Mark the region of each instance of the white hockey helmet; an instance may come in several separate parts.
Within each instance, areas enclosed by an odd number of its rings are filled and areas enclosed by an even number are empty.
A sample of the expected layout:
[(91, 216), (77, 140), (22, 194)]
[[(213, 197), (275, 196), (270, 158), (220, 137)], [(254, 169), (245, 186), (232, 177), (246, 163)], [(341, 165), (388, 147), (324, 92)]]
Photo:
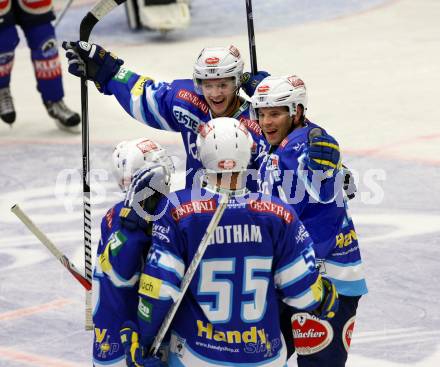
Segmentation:
[(253, 139), (243, 123), (233, 118), (225, 117), (221, 117), (210, 120), (207, 124), (200, 125), (196, 144), (199, 157), (203, 165), (207, 172), (216, 173), (239, 172), (246, 171), (251, 157), (251, 152), (253, 144)]
[(171, 175), (174, 171), (174, 164), (164, 148), (157, 143), (147, 138), (141, 138), (132, 140), (119, 142), (115, 147), (112, 155), (113, 165), (113, 173), (122, 191), (126, 192), (130, 184), (135, 173), (140, 169), (145, 168), (153, 163), (159, 163), (165, 168), (168, 177), (166, 183), (169, 187)]
[(300, 78), (295, 75), (278, 77), (272, 76), (267, 77), (260, 82), (254, 94), (251, 99), (253, 109), (256, 110), (263, 107), (273, 107), (284, 106), (288, 107), (290, 116), (295, 116), (297, 106), (301, 104), (304, 110), (304, 115), (307, 108), (307, 92), (305, 84)]
[(241, 77), (243, 73), (244, 64), (239, 51), (235, 46), (232, 45), (228, 47), (230, 48), (222, 47), (203, 48), (194, 65), (193, 78), (195, 88), (197, 93), (202, 94), (201, 85), (201, 81), (205, 79), (219, 79), (233, 77), (237, 90), (241, 84)]

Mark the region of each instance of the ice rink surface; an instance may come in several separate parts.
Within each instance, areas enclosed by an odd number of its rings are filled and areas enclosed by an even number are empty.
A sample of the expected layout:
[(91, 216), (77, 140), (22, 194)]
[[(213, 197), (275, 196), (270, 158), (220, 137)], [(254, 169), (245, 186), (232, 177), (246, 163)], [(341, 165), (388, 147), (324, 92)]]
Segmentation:
[[(306, 81), (309, 93), (309, 118), (322, 125), (339, 140), (344, 153), (344, 162), (355, 171), (360, 181), (358, 196), (349, 203), (360, 241), (370, 293), (361, 300), (348, 365), (352, 367), (396, 367), (400, 366), (437, 367), (440, 363), (440, 281), (438, 270), (440, 254), (440, 114), (438, 105), (440, 78), (440, 2), (436, 0), (360, 0), (356, 1), (254, 0), (257, 55), (259, 68), (277, 74), (296, 73)], [(91, 333), (84, 331), (84, 295), (82, 289), (48, 252), (8, 210), (17, 202), (79, 268), (83, 262), (81, 172), (81, 138), (57, 130), (46, 114), (36, 91), (28, 50), (23, 44), (17, 49), (12, 84), (18, 118), (12, 129), (0, 124), (0, 325), (0, 367), (47, 366), (65, 367), (90, 365)], [(101, 21), (91, 38), (123, 58), (127, 67), (159, 80), (190, 77), (194, 59), (202, 47), (234, 43), (248, 60), (244, 1), (224, 0), (213, 6), (208, 0), (193, 0), (192, 25), (188, 30), (164, 36), (150, 32), (129, 33), (121, 8)], [(154, 131), (129, 118), (112, 97), (101, 96), (91, 84), (89, 90), (89, 109), (91, 136), (93, 239), (95, 244), (99, 237), (98, 224), (106, 209), (119, 199), (118, 190), (109, 174), (112, 144), (125, 139), (148, 135), (164, 144), (172, 153), (179, 172), (183, 171), (183, 151), (177, 134)], [(76, 39), (80, 20), (91, 4), (86, 0), (70, 10), (58, 29), (59, 39)], [(66, 102), (80, 112), (79, 80), (68, 75), (64, 62)], [(180, 174), (174, 185), (178, 189), (183, 179)]]

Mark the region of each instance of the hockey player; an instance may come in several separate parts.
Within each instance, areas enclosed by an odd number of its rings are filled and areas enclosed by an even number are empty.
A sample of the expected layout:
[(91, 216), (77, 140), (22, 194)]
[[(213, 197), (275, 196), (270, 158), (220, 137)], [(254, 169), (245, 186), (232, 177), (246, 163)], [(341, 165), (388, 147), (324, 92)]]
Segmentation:
[[(198, 151), (207, 176), (206, 186), (198, 190), (181, 190), (160, 201), (156, 212), (166, 212), (155, 224), (156, 229), (139, 286), (140, 301), (139, 306), (140, 339), (135, 325), (129, 321), (121, 331), (129, 366), (145, 366), (137, 339), (148, 350), (171, 304), (179, 295), (180, 282), (197, 250), (206, 229), (223, 195), (228, 195), (228, 205), (211, 239), (173, 321), (168, 359), (168, 366), (208, 367), (221, 365), (236, 366), (286, 366), (286, 347), (280, 332), (277, 316), (279, 295), (287, 305), (315, 312), (322, 317), (332, 317), (337, 307), (337, 295), (331, 282), (321, 277), (316, 270), (312, 241), (293, 210), (277, 198), (249, 192), (244, 186), (241, 175), (246, 171), (251, 156), (252, 140), (243, 124), (233, 118), (216, 118), (205, 125), (197, 140)], [(147, 361), (149, 366), (154, 366), (151, 356)]]
[(37, 83), (37, 88), (41, 95), (48, 114), (53, 118), (60, 129), (78, 133), (77, 125), (81, 122), (78, 114), (70, 110), (63, 101), (64, 93), (62, 83), (61, 66), (58, 53), (57, 44), (54, 28), (51, 23), (54, 18), (51, 0), (40, 1), (24, 0), (0, 0), (0, 117), (6, 124), (11, 124), (17, 119), (10, 88), (11, 71), (13, 66), (15, 49), (19, 42), (19, 37), (15, 25), (20, 25), (25, 35), (30, 50)]
[[(152, 214), (160, 196), (169, 192), (170, 176), (173, 170), (173, 164), (166, 152), (160, 145), (150, 140), (144, 138), (121, 142), (116, 146), (112, 156), (116, 178), (120, 187), (126, 194), (125, 200), (118, 203), (109, 210), (102, 220), (101, 227), (101, 238), (97, 251), (97, 259), (93, 277), (93, 317), (94, 327), (93, 360), (94, 366), (125, 366), (124, 350), (120, 342), (119, 331), (123, 322), (130, 318), (135, 318), (137, 314), (139, 277), (143, 267), (145, 257), (149, 249), (151, 241), (151, 223), (141, 211)], [(136, 199), (144, 199), (138, 204)]]
[[(254, 139), (255, 143), (252, 156), (252, 168), (258, 169), (258, 155), (265, 147), (265, 140), (257, 123), (249, 118), (249, 103), (238, 96), (244, 64), (239, 52), (234, 46), (202, 49), (194, 65), (193, 80), (175, 80), (171, 82), (155, 82), (148, 77), (142, 76), (122, 67), (123, 61), (97, 45), (80, 42), (64, 42), (63, 47), (67, 50), (66, 55), (69, 60), (69, 72), (80, 77), (84, 72), (84, 63), (87, 64), (87, 79), (94, 81), (100, 92), (109, 95), (113, 94), (124, 109), (133, 117), (139, 121), (155, 128), (177, 132), (181, 134), (187, 157), (186, 163), (187, 171), (186, 184), (188, 188), (199, 181), (194, 179), (195, 172), (202, 167), (197, 154), (196, 140), (198, 130), (213, 117), (232, 117), (244, 122)], [(257, 178), (256, 170), (254, 179), (255, 183)]]
[[(258, 86), (252, 98), (252, 104), (256, 111), (260, 125), (271, 147), (263, 162), (260, 172), (262, 191), (276, 195), (292, 205), (307, 229), (314, 243), (314, 249), (321, 272), (334, 283), (340, 296), (339, 311), (332, 320), (322, 321), (303, 313), (296, 314), (291, 318), (299, 367), (341, 367), (345, 365), (359, 299), (368, 292), (363, 275), (362, 264), (357, 236), (350, 216), (347, 211), (347, 205), (342, 186), (341, 158), (338, 144), (335, 139), (305, 117), (307, 106), (307, 92), (304, 82), (296, 76), (287, 77), (267, 77)], [(322, 331), (326, 337), (314, 338), (311, 329)]]

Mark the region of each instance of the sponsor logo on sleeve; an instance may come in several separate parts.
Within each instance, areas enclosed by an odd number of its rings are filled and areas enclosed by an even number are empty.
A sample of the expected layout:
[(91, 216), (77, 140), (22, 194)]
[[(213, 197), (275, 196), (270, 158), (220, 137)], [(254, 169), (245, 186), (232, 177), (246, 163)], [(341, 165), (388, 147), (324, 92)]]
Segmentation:
[(134, 85), (131, 90), (130, 94), (136, 97), (140, 97), (143, 94), (145, 82), (152, 79), (151, 78), (144, 76), (139, 76), (139, 77)]
[(342, 333), (342, 337), (344, 346), (347, 352), (350, 346), (354, 329), (355, 321), (356, 316), (352, 316), (345, 324)]
[(115, 210), (114, 207), (107, 211), (107, 212), (105, 216), (105, 219), (108, 229), (111, 229), (112, 225), (112, 222)]
[(141, 276), (139, 288), (139, 293), (142, 295), (155, 299), (159, 299), (161, 286), (162, 286), (162, 280), (151, 276), (146, 274), (142, 274)]
[(283, 139), (279, 146), (282, 148), (286, 148), (285, 147), (287, 144), (289, 140), (288, 141), (288, 137), (287, 137)]
[(120, 82), (125, 84), (129, 82), (128, 81), (133, 74), (130, 70), (126, 69), (121, 67), (118, 72), (115, 76), (114, 79)]
[(138, 314), (140, 318), (146, 322), (151, 323), (153, 307), (153, 305), (144, 299), (141, 299), (138, 305)]
[(283, 220), (287, 223), (291, 223), (294, 219), (291, 212), (281, 205), (268, 201), (254, 200), (250, 200), (248, 204), (251, 211), (271, 213), (274, 214)]
[(197, 213), (210, 213), (215, 212), (217, 206), (217, 202), (213, 198), (209, 200), (191, 201), (183, 204), (171, 210), (171, 214), (173, 218), (176, 222), (187, 216)]
[(301, 224), (298, 229), (297, 234), (296, 232), (295, 238), (297, 243), (301, 243), (305, 241), (306, 239), (310, 237), (309, 234), (303, 224)]
[(168, 243), (170, 243), (170, 238), (169, 240), (168, 234), (170, 230), (170, 227), (168, 226), (164, 226), (154, 223), (153, 226), (152, 232), (152, 236), (157, 238), (162, 241)]
[(127, 240), (127, 237), (119, 230), (115, 232), (109, 237), (107, 244), (110, 248), (112, 256), (117, 256), (123, 245)]
[(292, 316), (292, 327), (294, 339), (294, 344), (296, 352), (300, 355), (308, 355), (316, 353), (324, 349), (331, 343), (334, 334), (331, 326), (328, 321), (322, 320), (307, 313), (297, 313)]
[(176, 93), (176, 98), (188, 102), (199, 110), (203, 112), (204, 114), (208, 114), (209, 112), (209, 108), (205, 101), (202, 100), (198, 95), (193, 92), (186, 89), (181, 89)]
[(159, 262), (162, 255), (161, 251), (154, 245), (150, 248), (150, 249), (147, 255), (147, 262), (149, 266), (153, 267), (157, 267)]

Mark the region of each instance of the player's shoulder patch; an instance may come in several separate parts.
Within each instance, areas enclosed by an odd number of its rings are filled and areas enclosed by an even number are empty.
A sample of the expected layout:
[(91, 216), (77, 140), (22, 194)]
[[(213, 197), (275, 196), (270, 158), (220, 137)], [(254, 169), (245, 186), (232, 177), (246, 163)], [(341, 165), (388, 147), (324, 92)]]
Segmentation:
[(259, 136), (262, 136), (262, 131), (257, 121), (241, 116), (239, 119), (239, 121), (243, 123), (248, 130), (255, 134)]
[(192, 200), (175, 207), (175, 208), (171, 209), (171, 215), (173, 219), (177, 222), (186, 217), (192, 214), (212, 213), (216, 211), (217, 206), (217, 202), (213, 198), (208, 200)]
[(289, 224), (294, 221), (294, 217), (291, 211), (281, 204), (273, 201), (261, 200), (251, 200), (248, 202), (248, 206), (251, 211), (263, 213), (270, 213), (275, 215), (280, 218), (285, 222)]
[(316, 317), (304, 312), (305, 313), (298, 313), (293, 315), (291, 320), (294, 339), (295, 350), (300, 355), (308, 355), (316, 353), (327, 347), (332, 341), (334, 334), (333, 329), (329, 322)]
[(176, 98), (182, 101), (187, 102), (206, 115), (208, 115), (209, 111), (209, 108), (207, 104), (204, 100), (202, 96), (200, 96), (193, 91), (186, 88), (181, 88), (177, 91), (176, 96)]
[(112, 208), (108, 210), (105, 216), (105, 221), (107, 225), (108, 229), (110, 229), (112, 228), (114, 213), (115, 213), (115, 209), (113, 206)]

